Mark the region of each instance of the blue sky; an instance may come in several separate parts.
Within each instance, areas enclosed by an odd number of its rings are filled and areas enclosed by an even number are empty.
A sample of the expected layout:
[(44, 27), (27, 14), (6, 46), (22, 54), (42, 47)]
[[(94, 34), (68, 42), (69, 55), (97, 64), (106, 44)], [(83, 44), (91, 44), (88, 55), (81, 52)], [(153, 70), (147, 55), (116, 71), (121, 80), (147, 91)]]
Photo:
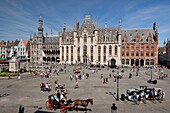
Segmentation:
[(0, 40), (8, 40), (25, 39), (23, 40), (29, 39), (30, 35), (37, 34), (38, 22), (40, 15), (42, 16), (44, 23), (43, 28), (44, 26), (44, 36), (46, 32), (50, 34), (52, 28), (53, 34), (57, 34), (60, 29), (60, 25), (66, 23), (67, 29), (73, 29), (74, 20), (77, 20), (81, 24), (85, 16), (86, 15), (90, 15), (94, 22), (97, 19), (99, 27), (104, 27), (104, 23), (107, 22), (107, 26), (110, 27), (118, 26), (118, 21), (121, 19), (123, 29), (142, 28), (152, 28), (153, 22), (156, 22), (157, 24), (159, 35), (159, 46), (162, 46), (164, 40), (170, 39), (170, 0), (0, 0)]

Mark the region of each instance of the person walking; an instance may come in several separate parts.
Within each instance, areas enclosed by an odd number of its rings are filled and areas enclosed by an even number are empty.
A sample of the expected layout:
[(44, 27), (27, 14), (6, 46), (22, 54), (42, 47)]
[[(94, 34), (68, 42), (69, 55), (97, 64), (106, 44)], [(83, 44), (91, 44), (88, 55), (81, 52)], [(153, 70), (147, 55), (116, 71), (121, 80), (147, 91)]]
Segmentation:
[(78, 84), (78, 80), (76, 80), (76, 83), (75, 88), (79, 88)]

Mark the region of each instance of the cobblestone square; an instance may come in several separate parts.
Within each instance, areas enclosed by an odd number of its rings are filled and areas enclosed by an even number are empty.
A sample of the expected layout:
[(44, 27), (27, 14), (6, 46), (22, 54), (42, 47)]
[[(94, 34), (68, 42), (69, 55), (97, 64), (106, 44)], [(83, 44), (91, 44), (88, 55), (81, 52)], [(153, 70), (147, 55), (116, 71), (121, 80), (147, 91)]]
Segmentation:
[[(24, 113), (51, 113), (55, 112), (56, 113), (60, 113), (59, 109), (55, 111), (53, 110), (47, 110), (45, 107), (45, 103), (47, 100), (49, 95), (54, 93), (54, 81), (58, 79), (60, 84), (65, 84), (67, 89), (69, 90), (69, 94), (67, 94), (68, 99), (73, 99), (71, 100), (80, 99), (84, 99), (93, 98), (94, 102), (93, 105), (89, 104), (88, 107), (91, 111), (86, 111), (89, 113), (111, 113), (111, 106), (114, 102), (118, 108), (117, 111), (119, 113), (170, 113), (170, 106), (169, 108), (170, 101), (170, 91), (169, 87), (170, 83), (170, 77), (168, 77), (163, 80), (158, 80), (158, 73), (153, 70), (153, 79), (157, 79), (157, 84), (150, 84), (146, 81), (150, 79), (150, 76), (145, 68), (140, 68), (139, 72), (139, 76), (136, 76), (136, 72), (131, 72), (129, 68), (124, 68), (123, 78), (119, 80), (119, 95), (125, 93), (128, 88), (136, 88), (142, 85), (146, 85), (149, 87), (155, 87), (162, 88), (165, 92), (166, 96), (164, 101), (160, 104), (158, 101), (154, 104), (148, 100), (146, 104), (140, 103), (139, 105), (135, 105), (133, 102), (125, 101), (120, 101), (122, 100), (117, 101), (112, 94), (116, 93), (116, 89), (117, 87), (113, 77), (109, 78), (109, 73), (113, 75), (112, 69), (103, 68), (96, 73), (94, 73), (90, 70), (88, 70), (83, 67), (84, 72), (90, 75), (88, 79), (79, 80), (79, 88), (75, 89), (75, 80), (70, 81), (70, 74), (72, 74), (73, 66), (67, 66), (68, 71), (66, 74), (63, 72), (59, 73), (59, 75), (53, 75), (49, 78), (42, 78), (39, 76), (35, 76), (31, 77), (28, 72), (28, 75), (21, 75), (21, 79), (19, 80), (16, 78), (9, 79), (5, 78), (0, 78), (0, 103), (1, 113), (17, 113), (20, 105), (24, 106)], [(45, 93), (40, 92), (39, 84), (43, 82), (45, 83), (50, 82), (52, 86), (52, 90), (50, 93), (44, 92)], [(103, 85), (103, 79), (100, 78), (102, 72), (104, 77), (108, 77), (108, 83)], [(131, 79), (128, 78), (130, 71), (133, 75)], [(165, 69), (165, 73), (170, 74), (170, 70)], [(68, 113), (75, 113), (78, 111), (68, 111)], [(114, 74), (118, 74), (116, 68)], [(80, 111), (78, 112), (82, 113), (85, 111)]]

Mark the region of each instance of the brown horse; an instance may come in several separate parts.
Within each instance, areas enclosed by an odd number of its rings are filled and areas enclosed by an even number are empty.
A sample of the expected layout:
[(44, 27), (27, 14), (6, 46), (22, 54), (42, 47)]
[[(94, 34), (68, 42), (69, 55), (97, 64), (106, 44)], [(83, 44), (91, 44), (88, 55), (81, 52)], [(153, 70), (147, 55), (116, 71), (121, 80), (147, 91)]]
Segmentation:
[(76, 100), (73, 101), (74, 105), (74, 108), (77, 108), (78, 106), (82, 106), (86, 109), (90, 101), (91, 105), (93, 105), (93, 99), (82, 100), (78, 99)]

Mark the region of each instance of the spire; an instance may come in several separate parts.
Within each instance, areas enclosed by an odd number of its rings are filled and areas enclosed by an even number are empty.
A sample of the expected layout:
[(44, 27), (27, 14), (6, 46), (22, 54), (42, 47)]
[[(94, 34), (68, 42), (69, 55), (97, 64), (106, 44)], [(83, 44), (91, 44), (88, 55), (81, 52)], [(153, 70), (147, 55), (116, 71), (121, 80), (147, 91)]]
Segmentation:
[(107, 28), (107, 23), (105, 18), (105, 26), (103, 27)]
[(96, 28), (98, 28), (98, 18), (96, 16)]
[(65, 33), (66, 27), (66, 23), (64, 23), (63, 33), (64, 31)]
[(60, 31), (62, 34), (62, 25), (60, 25)]
[(119, 34), (117, 35), (122, 34), (121, 31), (121, 18), (119, 21), (118, 33)]
[(76, 18), (74, 18), (74, 31), (77, 31), (77, 25)]
[(166, 46), (166, 41), (164, 39), (163, 45)]
[(119, 21), (119, 26), (121, 29), (121, 18)]
[(53, 35), (53, 32), (51, 27), (51, 35)]

